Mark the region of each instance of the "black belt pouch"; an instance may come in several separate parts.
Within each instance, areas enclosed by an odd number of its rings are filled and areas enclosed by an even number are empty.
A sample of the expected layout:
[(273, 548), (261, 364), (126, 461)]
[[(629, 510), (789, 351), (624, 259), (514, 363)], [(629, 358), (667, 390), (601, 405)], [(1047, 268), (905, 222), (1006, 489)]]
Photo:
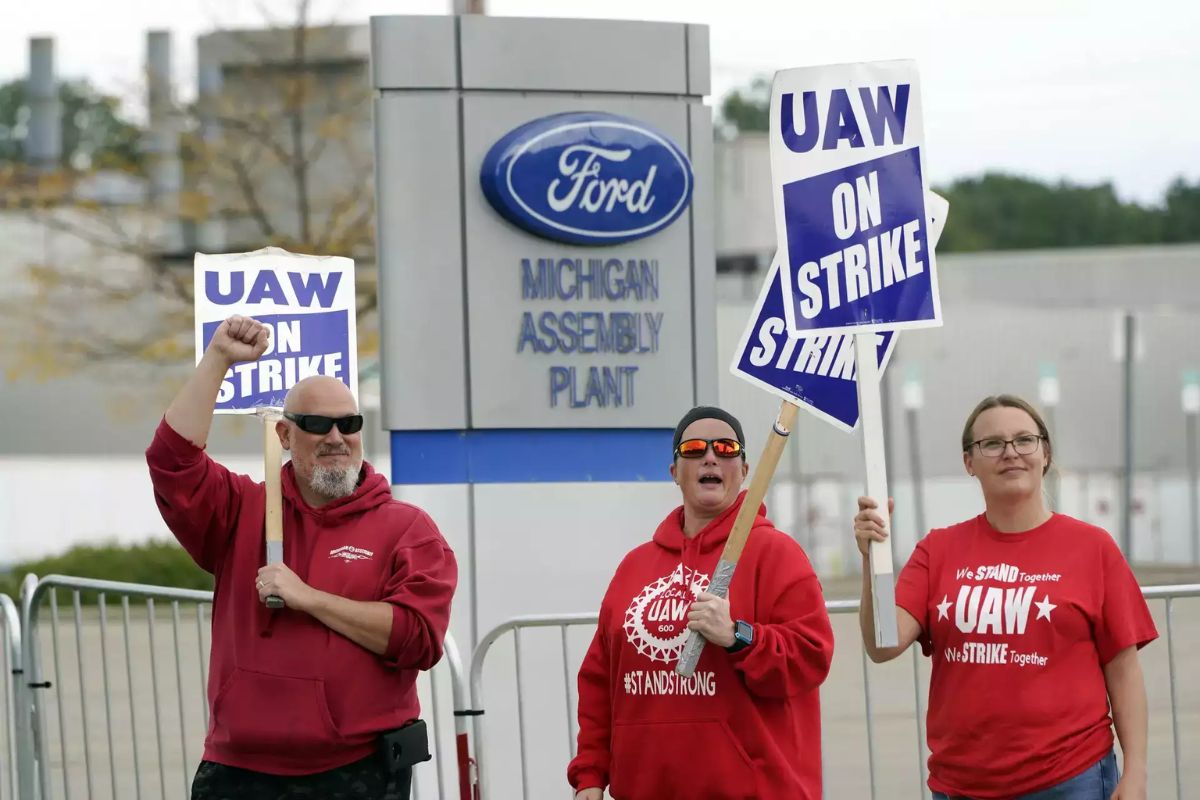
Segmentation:
[(422, 719), (414, 719), (399, 728), (382, 733), (380, 737), (381, 752), (387, 774), (394, 776), (418, 763), (431, 760), (426, 724)]

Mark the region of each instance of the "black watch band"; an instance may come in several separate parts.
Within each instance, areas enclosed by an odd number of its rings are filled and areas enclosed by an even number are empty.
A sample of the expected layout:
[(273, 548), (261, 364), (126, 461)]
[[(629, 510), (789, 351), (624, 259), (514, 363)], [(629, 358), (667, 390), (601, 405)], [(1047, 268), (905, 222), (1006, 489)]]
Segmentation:
[(730, 653), (736, 653), (750, 646), (753, 641), (753, 626), (749, 623), (743, 620), (736, 620), (734, 624), (734, 643), (724, 649)]

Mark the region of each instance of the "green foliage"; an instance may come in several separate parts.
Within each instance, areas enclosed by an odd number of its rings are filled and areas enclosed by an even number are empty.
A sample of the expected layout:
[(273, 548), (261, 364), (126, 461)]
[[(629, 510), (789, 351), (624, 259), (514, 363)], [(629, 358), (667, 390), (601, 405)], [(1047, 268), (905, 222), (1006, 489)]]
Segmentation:
[(722, 120), (740, 132), (755, 131), (766, 132), (769, 128), (769, 106), (771, 83), (766, 77), (760, 76), (754, 79), (748, 87), (731, 91), (722, 101), (720, 110)]
[[(1200, 180), (1192, 185), (1180, 177), (1170, 185), (1161, 206), (1146, 206), (1120, 200), (1109, 182), (1089, 187), (1064, 181), (1055, 184), (1002, 173), (987, 173), (979, 177), (963, 178), (936, 190), (950, 201), (950, 216), (938, 249), (943, 252), (1188, 242), (1200, 241)], [(740, 132), (766, 132), (769, 128), (770, 80), (759, 75), (746, 86), (727, 93), (720, 106), (722, 122)]]
[[(156, 540), (136, 545), (120, 545), (113, 543), (101, 545), (78, 545), (59, 555), (13, 565), (8, 575), (0, 575), (0, 593), (8, 594), (15, 599), (19, 596), (20, 582), (26, 574), (32, 573), (40, 577), (52, 574), (203, 590), (211, 590), (213, 586), (212, 576), (197, 567), (186, 552), (173, 540)], [(94, 602), (94, 597), (84, 596), (84, 602)]]
[[(140, 142), (143, 134), (140, 128), (121, 116), (117, 98), (101, 93), (86, 80), (62, 81), (59, 85), (59, 99), (61, 114), (62, 166), (80, 169), (92, 168), (135, 169), (141, 164)], [(21, 79), (0, 85), (0, 162), (17, 162), (22, 160), (29, 113), (25, 81)]]
[(1200, 179), (1195, 185), (1190, 185), (1182, 178), (1177, 178), (1167, 190), (1162, 222), (1162, 241), (1171, 242), (1195, 241), (1200, 239)]
[(1121, 202), (1110, 183), (1087, 187), (1063, 181), (1054, 185), (1006, 174), (988, 173), (980, 177), (959, 179), (945, 187), (935, 189), (950, 201), (950, 217), (939, 245), (939, 251), (970, 251), (1200, 241), (1200, 181), (1194, 186), (1179, 178), (1169, 187), (1163, 207), (1145, 207), (1133, 202)]

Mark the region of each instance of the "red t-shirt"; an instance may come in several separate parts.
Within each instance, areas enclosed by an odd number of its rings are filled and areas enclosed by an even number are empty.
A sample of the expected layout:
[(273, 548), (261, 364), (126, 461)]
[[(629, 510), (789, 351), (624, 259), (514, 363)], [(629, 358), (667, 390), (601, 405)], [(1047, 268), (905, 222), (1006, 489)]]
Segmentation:
[(929, 534), (917, 546), (897, 581), (896, 602), (920, 622), (922, 650), (933, 659), (927, 718), (930, 788), (943, 793), (981, 798), (1005, 798), (1050, 787), (1080, 773), (1111, 750), (1113, 738), (1103, 666), (1129, 645), (1143, 647), (1158, 635), (1132, 571), (1107, 531), (1057, 513), (1047, 521), (1032, 530), (1016, 534), (996, 532), (984, 515)]

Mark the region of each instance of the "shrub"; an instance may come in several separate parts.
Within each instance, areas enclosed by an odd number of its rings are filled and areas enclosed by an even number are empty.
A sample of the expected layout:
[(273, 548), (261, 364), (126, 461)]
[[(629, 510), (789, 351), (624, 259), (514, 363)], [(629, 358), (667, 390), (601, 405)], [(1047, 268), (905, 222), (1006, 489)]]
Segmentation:
[[(203, 590), (211, 590), (214, 586), (212, 576), (197, 567), (186, 552), (174, 540), (152, 540), (141, 544), (123, 545), (117, 543), (76, 545), (62, 554), (13, 565), (8, 573), (0, 575), (0, 591), (16, 600), (20, 591), (20, 583), (26, 574), (32, 573), (40, 577), (52, 574)], [(84, 594), (84, 602), (94, 602), (95, 598)]]

